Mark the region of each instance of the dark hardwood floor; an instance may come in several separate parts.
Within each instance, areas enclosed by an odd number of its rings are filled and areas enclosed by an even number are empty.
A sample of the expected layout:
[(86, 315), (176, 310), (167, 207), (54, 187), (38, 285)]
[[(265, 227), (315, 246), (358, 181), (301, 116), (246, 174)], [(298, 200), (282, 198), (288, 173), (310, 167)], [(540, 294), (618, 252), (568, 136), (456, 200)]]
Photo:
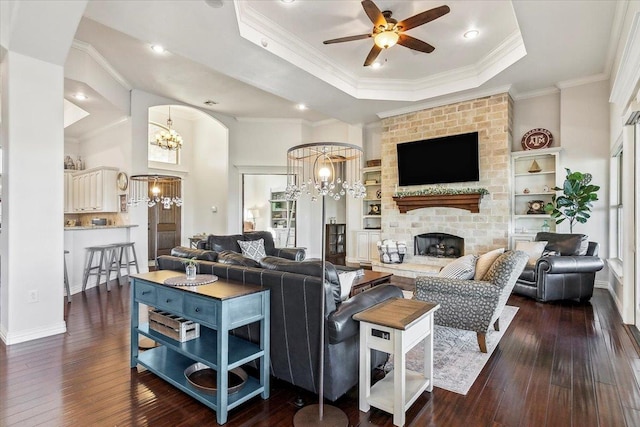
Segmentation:
[[(408, 426), (640, 426), (640, 359), (608, 293), (597, 289), (591, 304), (581, 305), (576, 303), (542, 304), (512, 295), (509, 304), (521, 307), (501, 342), (468, 394), (464, 396), (436, 388), (432, 394), (424, 393), (407, 413)], [(129, 286), (118, 287), (114, 284), (110, 293), (103, 286), (73, 296), (73, 302), (68, 306), (66, 334), (10, 346), (0, 345), (0, 426), (192, 426), (215, 425), (215, 413), (150, 373), (129, 369)], [(299, 394), (309, 403), (314, 403), (316, 397), (279, 381), (272, 381), (271, 399), (265, 401), (257, 398), (231, 411), (226, 426), (290, 426), (297, 407), (292, 403)], [(378, 410), (362, 413), (357, 408), (357, 388), (334, 403), (347, 413), (351, 426), (392, 426), (392, 416)]]

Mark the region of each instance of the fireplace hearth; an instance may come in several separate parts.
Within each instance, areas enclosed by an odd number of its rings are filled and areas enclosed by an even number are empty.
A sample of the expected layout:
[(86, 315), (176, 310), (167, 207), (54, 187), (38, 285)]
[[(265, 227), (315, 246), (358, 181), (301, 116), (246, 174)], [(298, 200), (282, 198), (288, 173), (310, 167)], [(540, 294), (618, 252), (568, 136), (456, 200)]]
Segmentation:
[(464, 252), (464, 239), (461, 237), (445, 233), (424, 233), (414, 237), (414, 254), (417, 255), (429, 256), (441, 258), (456, 258), (461, 256)]

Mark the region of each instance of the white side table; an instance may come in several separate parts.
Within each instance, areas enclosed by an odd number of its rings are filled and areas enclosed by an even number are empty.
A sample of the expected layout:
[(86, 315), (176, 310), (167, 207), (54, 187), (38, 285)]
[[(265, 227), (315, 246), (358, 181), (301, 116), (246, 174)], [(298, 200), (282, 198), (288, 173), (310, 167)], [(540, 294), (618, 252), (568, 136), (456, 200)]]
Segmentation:
[[(401, 299), (392, 299), (356, 314), (353, 318), (361, 322), (360, 335), (359, 410), (367, 413), (372, 406), (393, 414), (393, 424), (402, 427), (405, 423), (405, 413), (423, 391), (433, 391), (433, 314), (440, 306), (436, 304), (415, 300)], [(378, 350), (394, 355), (394, 369), (381, 380), (371, 387), (371, 350)], [(424, 372), (415, 372), (406, 369), (406, 353), (422, 340), (424, 343)]]

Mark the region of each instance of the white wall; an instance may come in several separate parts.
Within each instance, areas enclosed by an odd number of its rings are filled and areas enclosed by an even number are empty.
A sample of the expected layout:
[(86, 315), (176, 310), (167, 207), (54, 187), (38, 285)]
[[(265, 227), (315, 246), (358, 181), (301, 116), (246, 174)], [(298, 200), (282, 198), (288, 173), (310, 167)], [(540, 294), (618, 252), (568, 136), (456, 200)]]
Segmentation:
[(512, 151), (519, 151), (523, 150), (521, 142), (523, 135), (532, 129), (539, 128), (543, 128), (549, 130), (553, 136), (554, 141), (550, 147), (557, 147), (561, 146), (562, 140), (561, 130), (560, 91), (554, 92), (540, 96), (521, 99), (514, 101), (513, 131)]
[(191, 172), (185, 177), (185, 191), (192, 196), (185, 200), (186, 205), (183, 209), (183, 245), (188, 246), (187, 241), (189, 236), (205, 232), (209, 234), (225, 234), (228, 220), (228, 173), (229, 169), (228, 146), (228, 129), (217, 121), (203, 114), (201, 119), (197, 120), (194, 125), (193, 140), (193, 155)]
[[(598, 242), (600, 246), (600, 257), (604, 259), (608, 258), (609, 250), (608, 228), (609, 208), (609, 196), (608, 191), (610, 146), (609, 141), (609, 129), (608, 80), (594, 83), (562, 89), (561, 96), (561, 122), (562, 146), (563, 150), (560, 157), (561, 167), (593, 175), (592, 183), (602, 188), (598, 193), (599, 200), (594, 203), (591, 217), (587, 223), (574, 225), (573, 232), (588, 234), (590, 240)], [(597, 280), (606, 280), (608, 275), (606, 268), (597, 274)], [(568, 232), (568, 226), (565, 222), (558, 227), (559, 232)]]

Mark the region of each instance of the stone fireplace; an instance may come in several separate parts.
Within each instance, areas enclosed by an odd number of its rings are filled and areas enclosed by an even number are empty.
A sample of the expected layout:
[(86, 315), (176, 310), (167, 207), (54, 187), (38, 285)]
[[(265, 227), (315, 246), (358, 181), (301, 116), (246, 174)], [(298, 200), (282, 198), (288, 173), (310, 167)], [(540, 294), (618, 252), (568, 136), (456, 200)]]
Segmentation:
[(414, 236), (414, 254), (417, 255), (427, 256), (441, 258), (459, 258), (464, 252), (464, 238), (446, 233), (425, 233)]
[[(468, 254), (480, 254), (499, 247), (507, 247), (510, 216), (510, 201), (512, 100), (507, 92), (385, 118), (381, 125), (382, 193), (381, 220), (382, 238), (408, 242), (408, 252), (403, 263), (448, 262), (450, 258), (439, 258), (430, 254), (421, 257), (417, 244), (412, 248), (410, 244), (414, 237), (426, 231), (461, 237), (463, 241), (457, 256)], [(480, 178), (478, 182), (471, 182), (422, 186), (398, 187), (397, 160), (396, 145), (400, 143), (470, 132), (479, 131), (479, 160)], [(393, 197), (395, 191), (412, 192), (434, 187), (440, 189), (478, 187), (487, 189), (490, 193), (481, 198), (478, 209), (473, 212), (443, 203), (402, 212)], [(431, 162), (438, 159), (425, 159), (425, 167)]]

